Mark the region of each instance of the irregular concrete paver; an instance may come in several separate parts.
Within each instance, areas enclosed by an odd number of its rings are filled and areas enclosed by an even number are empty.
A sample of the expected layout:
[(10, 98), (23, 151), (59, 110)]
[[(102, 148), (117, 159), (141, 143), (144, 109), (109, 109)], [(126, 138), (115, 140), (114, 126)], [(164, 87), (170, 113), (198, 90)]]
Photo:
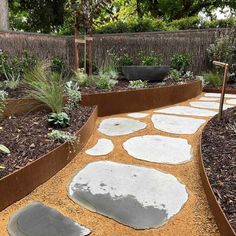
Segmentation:
[(99, 156), (106, 155), (113, 151), (114, 147), (114, 146), (111, 140), (103, 138), (101, 139), (99, 139), (96, 145), (91, 148), (87, 150), (86, 149), (86, 154), (93, 156)]
[(236, 105), (236, 99), (228, 99), (226, 102), (229, 104)]
[(195, 116), (206, 117), (213, 116), (217, 114), (217, 112), (215, 111), (204, 109), (195, 108), (187, 106), (174, 106), (170, 107), (157, 110), (153, 111), (157, 113), (171, 114), (178, 115)]
[(38, 202), (33, 202), (24, 208), (18, 211), (10, 220), (8, 227), (9, 234), (12, 236), (72, 236), (84, 236), (90, 234), (90, 230), (81, 225), (67, 217), (66, 217), (59, 212), (54, 209), (48, 207)]
[(143, 160), (151, 162), (171, 164), (178, 164), (186, 162), (191, 160), (192, 155), (191, 150), (191, 145), (189, 145), (186, 139), (178, 138), (167, 137), (159, 135), (145, 135), (131, 138), (122, 144), (124, 148), (128, 153), (130, 155), (137, 159)]
[(106, 135), (113, 136), (117, 136), (130, 134), (136, 131), (142, 130), (143, 129), (147, 127), (146, 123), (132, 119), (128, 118), (107, 118), (109, 119), (105, 119), (101, 122), (99, 127), (98, 130), (102, 133)]
[(186, 117), (175, 116), (171, 115), (155, 114), (151, 118), (155, 128), (162, 131), (175, 134), (193, 134), (199, 129), (201, 125), (205, 123), (206, 121), (202, 119), (198, 119)]
[(201, 101), (219, 101), (220, 99), (219, 98), (211, 97), (202, 97), (198, 99)]
[[(205, 93), (204, 96), (209, 97), (221, 97), (221, 93)], [(236, 98), (236, 94), (225, 94), (225, 98)]]
[(150, 114), (144, 113), (140, 113), (136, 112), (138, 113), (130, 113), (126, 115), (133, 118), (143, 118), (148, 116)]
[[(194, 107), (202, 108), (211, 109), (219, 109), (219, 104), (221, 103), (213, 102), (206, 102), (192, 101), (194, 102), (190, 102), (190, 105)], [(223, 107), (224, 110), (229, 108), (233, 108), (231, 107), (233, 106), (224, 104)]]
[(179, 212), (187, 200), (188, 196), (185, 185), (179, 182), (173, 175), (164, 173), (158, 170), (130, 165), (123, 164), (107, 161), (97, 161), (89, 164), (75, 175), (68, 187), (69, 197), (76, 202), (92, 211), (100, 213), (121, 223), (137, 229), (142, 229), (158, 227), (165, 223), (173, 216)]

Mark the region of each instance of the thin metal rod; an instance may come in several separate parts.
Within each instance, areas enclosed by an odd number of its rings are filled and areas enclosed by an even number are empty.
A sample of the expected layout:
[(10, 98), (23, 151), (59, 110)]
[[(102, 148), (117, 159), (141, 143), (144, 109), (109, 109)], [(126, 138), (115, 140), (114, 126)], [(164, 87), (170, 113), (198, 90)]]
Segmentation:
[(224, 64), (224, 77), (222, 89), (221, 94), (220, 104), (219, 109), (218, 118), (219, 122), (222, 118), (223, 108), (225, 93), (227, 81), (228, 68), (228, 64), (225, 63), (220, 63), (222, 64), (217, 64), (218, 66), (222, 66)]

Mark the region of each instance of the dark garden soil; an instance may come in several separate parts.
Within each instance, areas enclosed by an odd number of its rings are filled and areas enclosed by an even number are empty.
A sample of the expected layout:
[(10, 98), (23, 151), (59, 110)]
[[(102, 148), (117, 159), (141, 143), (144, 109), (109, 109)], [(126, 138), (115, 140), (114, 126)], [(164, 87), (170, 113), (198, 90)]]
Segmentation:
[[(205, 85), (204, 88), (205, 91), (209, 91), (210, 93), (210, 91), (214, 92), (218, 91), (221, 92), (222, 88), (223, 87), (215, 87), (211, 85)], [(236, 95), (236, 84), (227, 84), (226, 91), (228, 93), (235, 93)]]
[[(85, 88), (81, 87), (81, 90), (82, 94), (90, 94), (106, 92), (113, 91), (120, 91), (137, 90), (135, 89), (129, 88), (129, 82), (125, 79), (119, 79), (117, 84), (110, 90), (104, 89), (99, 89), (94, 86), (95, 87), (87, 87)], [(26, 96), (26, 88), (22, 87), (24, 86), (19, 86), (16, 90), (11, 90), (9, 89), (5, 90), (8, 92), (8, 98), (25, 98)], [(151, 88), (167, 86), (181, 84), (178, 82), (176, 82), (170, 79), (166, 79), (165, 81), (161, 83), (159, 82), (148, 82), (147, 87), (147, 88)], [(194, 80), (190, 80), (187, 79), (181, 82), (185, 83), (191, 82)]]
[[(137, 90), (137, 89), (129, 87), (129, 81), (125, 79), (119, 79), (117, 84), (110, 90), (103, 89), (99, 89), (94, 86), (94, 87), (81, 88), (82, 95), (83, 94), (90, 94), (106, 92), (113, 91), (124, 91)], [(165, 81), (161, 82), (148, 82), (146, 89), (147, 88), (152, 88), (168, 86), (173, 85), (181, 84), (180, 82), (176, 82), (170, 79), (165, 79)], [(190, 80), (186, 79), (187, 80), (182, 80), (182, 83), (188, 83), (193, 81), (194, 80)]]
[[(4, 118), (0, 119), (0, 143), (6, 146), (12, 152), (8, 155), (0, 153), (0, 166), (6, 167), (4, 169), (0, 169), (0, 178), (1, 178), (9, 174), (35, 160), (52, 150), (62, 143), (48, 139), (47, 135), (52, 129), (48, 124), (47, 119), (48, 113), (45, 111), (38, 111), (25, 114), (22, 114), (3, 119)], [(69, 113), (70, 119), (70, 126), (61, 130), (69, 132), (73, 134), (80, 129), (90, 116), (94, 108), (92, 107), (87, 107), (79, 106)]]
[(223, 120), (219, 122), (216, 117), (209, 121), (204, 130), (202, 137), (202, 150), (204, 165), (210, 182), (218, 202), (221, 206), (225, 213), (230, 223), (236, 232), (236, 108), (232, 108), (225, 111), (223, 114), (224, 115)]

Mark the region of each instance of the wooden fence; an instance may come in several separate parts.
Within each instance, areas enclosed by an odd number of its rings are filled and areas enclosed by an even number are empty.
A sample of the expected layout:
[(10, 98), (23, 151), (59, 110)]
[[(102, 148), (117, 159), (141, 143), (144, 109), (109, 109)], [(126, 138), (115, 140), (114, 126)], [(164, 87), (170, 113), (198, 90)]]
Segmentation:
[[(220, 34), (225, 32), (227, 29), (211, 29), (207, 30), (197, 30), (177, 31), (142, 33), (132, 33), (114, 34), (94, 35), (93, 51), (94, 61), (99, 67), (110, 54), (121, 55), (124, 53), (128, 53), (136, 59), (137, 55), (141, 50), (147, 53), (153, 51), (164, 55), (164, 64), (169, 64), (171, 56), (176, 53), (188, 53), (192, 55), (193, 61), (191, 68), (195, 73), (199, 73), (205, 71), (209, 68), (209, 64), (206, 50), (209, 46)], [(20, 55), (23, 50), (31, 51), (40, 58), (48, 58), (59, 57), (63, 59), (72, 67), (74, 63), (74, 56), (73, 37), (69, 36), (55, 36), (31, 33), (11, 32), (0, 32), (0, 49), (7, 52), (11, 55)]]

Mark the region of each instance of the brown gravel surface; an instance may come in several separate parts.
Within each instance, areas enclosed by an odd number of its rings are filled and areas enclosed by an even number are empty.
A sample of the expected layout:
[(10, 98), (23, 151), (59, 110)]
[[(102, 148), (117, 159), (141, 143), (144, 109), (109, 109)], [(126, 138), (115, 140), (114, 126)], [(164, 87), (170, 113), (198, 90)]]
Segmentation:
[[(8, 118), (0, 119), (0, 143), (8, 147), (11, 152), (9, 155), (4, 154), (0, 152), (0, 165), (6, 168), (0, 171), (0, 178), (1, 178), (13, 172), (18, 169), (23, 167), (29, 163), (37, 159), (41, 156), (47, 153), (61, 144), (60, 142), (50, 140), (47, 136), (49, 132), (53, 129), (49, 127), (47, 119), (48, 119), (48, 112), (44, 111), (37, 112), (33, 112), (10, 117)], [(72, 111), (68, 113), (70, 117), (70, 126), (61, 130), (74, 134), (85, 123), (90, 116), (93, 110), (93, 107), (87, 107), (79, 106)]]
[(230, 223), (236, 232), (236, 113), (236, 108), (231, 108), (233, 109), (229, 109), (223, 113), (223, 120), (219, 122), (216, 115), (206, 126), (203, 133), (202, 138), (202, 151), (204, 164), (210, 182), (218, 202), (220, 204)]
[[(7, 208), (0, 213), (0, 220), (1, 236), (8, 235), (6, 228), (10, 217), (19, 209), (34, 201), (39, 201), (58, 210), (65, 215), (86, 226), (92, 230), (92, 236), (174, 236), (218, 236), (220, 235), (213, 216), (209, 208), (201, 181), (199, 166), (200, 159), (199, 152), (199, 140), (203, 125), (195, 135), (178, 135), (170, 134), (156, 130), (151, 122), (150, 116), (138, 120), (145, 121), (148, 125), (146, 129), (136, 132), (130, 135), (115, 137), (108, 137), (96, 131), (92, 136), (84, 150), (82, 150), (74, 160), (52, 178), (23, 199)], [(158, 229), (138, 230), (125, 226), (113, 220), (88, 210), (71, 201), (67, 195), (67, 187), (73, 175), (84, 167), (89, 163), (99, 160), (109, 160), (117, 162), (131, 164), (158, 169), (176, 176), (180, 181), (186, 185), (189, 194), (189, 198), (181, 211), (177, 215), (173, 217), (164, 225)], [(147, 162), (135, 159), (128, 155), (122, 146), (123, 142), (132, 137), (147, 134), (161, 134), (166, 136), (186, 138), (192, 146), (193, 158), (190, 162), (178, 165), (170, 165)], [(94, 145), (98, 139), (104, 137), (111, 139), (115, 145), (114, 151), (106, 156), (98, 157), (93, 157), (86, 155), (84, 151)], [(126, 114), (114, 115), (114, 117), (127, 117)], [(97, 119), (97, 125), (100, 123), (103, 118)], [(190, 101), (186, 101), (183, 105), (188, 105)], [(150, 114), (154, 114), (152, 110), (146, 112)]]

